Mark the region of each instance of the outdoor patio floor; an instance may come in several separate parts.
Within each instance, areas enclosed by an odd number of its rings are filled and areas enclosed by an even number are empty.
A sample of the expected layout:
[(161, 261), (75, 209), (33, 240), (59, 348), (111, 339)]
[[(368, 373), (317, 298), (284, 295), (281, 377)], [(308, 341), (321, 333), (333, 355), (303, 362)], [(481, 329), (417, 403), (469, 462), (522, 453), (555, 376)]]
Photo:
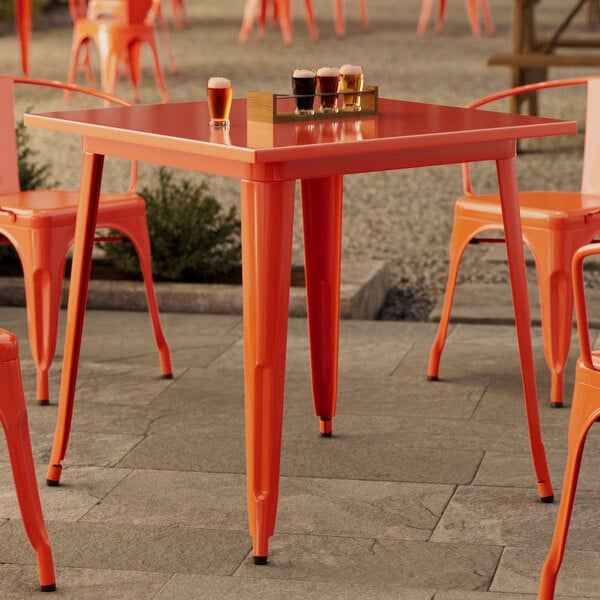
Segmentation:
[[(303, 598), (426, 600), (515, 600), (535, 597), (540, 569), (549, 547), (558, 505), (539, 503), (529, 453), (514, 331), (511, 326), (455, 325), (449, 337), (439, 382), (428, 382), (424, 375), (435, 323), (342, 321), (341, 331), (339, 405), (332, 439), (321, 438), (311, 406), (306, 326), (303, 318), (290, 321), (279, 513), (268, 566), (253, 565), (245, 508), (244, 426), (241, 317), (235, 316), (163, 314), (164, 324), (173, 355), (175, 379), (162, 380), (146, 313), (88, 311), (71, 440), (60, 487), (49, 488), (43, 485), (56, 416), (56, 403), (45, 407), (35, 404), (34, 370), (28, 347), (24, 309), (1, 307), (1, 324), (19, 335), (30, 426), (45, 515), (53, 547), (60, 598), (176, 599)], [(600, 479), (593, 458), (600, 446), (598, 433), (591, 431), (565, 562), (558, 581), (559, 598), (599, 597), (600, 548), (597, 519)], [(17, 510), (6, 453), (0, 461), (0, 598), (39, 598), (34, 555), (25, 538)], [(547, 405), (548, 381), (538, 328), (532, 331), (539, 377), (541, 419), (553, 482), (560, 497), (569, 409), (552, 409)], [(61, 356), (57, 356), (52, 376), (53, 400), (57, 399)]]

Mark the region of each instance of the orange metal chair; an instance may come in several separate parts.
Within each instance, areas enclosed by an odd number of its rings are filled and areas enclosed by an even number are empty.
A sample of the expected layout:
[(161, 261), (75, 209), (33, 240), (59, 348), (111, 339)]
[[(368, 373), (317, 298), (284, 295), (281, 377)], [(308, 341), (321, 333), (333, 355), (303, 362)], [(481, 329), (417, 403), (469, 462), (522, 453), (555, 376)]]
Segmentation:
[[(494, 35), (495, 31), (494, 25), (491, 16), (491, 12), (487, 0), (465, 0), (466, 9), (473, 36), (480, 37), (480, 28), (478, 10), (478, 4), (480, 5), (487, 31), (489, 35)], [(423, 0), (422, 6), (417, 28), (417, 34), (422, 37), (425, 33), (426, 29), (433, 7), (433, 0)], [(439, 11), (435, 26), (436, 33), (441, 33), (443, 29), (447, 0), (439, 0)]]
[[(134, 99), (138, 100), (138, 85), (141, 71), (140, 66), (141, 44), (147, 43), (152, 55), (155, 76), (163, 103), (168, 101), (168, 95), (161, 70), (155, 38), (155, 30), (154, 23), (160, 14), (160, 0), (103, 0), (91, 3), (89, 7), (84, 6), (81, 0), (68, 0), (73, 26), (68, 83), (75, 83), (80, 48), (84, 47), (86, 52), (84, 58), (90, 83), (94, 83), (89, 60), (89, 43), (92, 39), (99, 49), (101, 86), (104, 91), (110, 94), (114, 93), (117, 79), (119, 62), (123, 61), (127, 64), (132, 85)], [(175, 68), (172, 61), (171, 70)]]
[(173, 22), (176, 28), (180, 28), (183, 26), (187, 27), (190, 23), (189, 17), (188, 17), (183, 0), (172, 0), (171, 4), (172, 8)]
[[(244, 13), (239, 35), (239, 43), (245, 43), (258, 17), (259, 26), (258, 34), (260, 39), (264, 38), (268, 6), (268, 0), (245, 0)], [(290, 12), (290, 0), (273, 0), (273, 18), (279, 22), (285, 44), (290, 44), (292, 40)], [(339, 37), (345, 37), (345, 27), (342, 0), (334, 0), (334, 16), (336, 32)], [(304, 0), (308, 30), (311, 40), (318, 40), (318, 34), (311, 0)], [(366, 6), (366, 0), (359, 0), (359, 7), (361, 23), (363, 30), (368, 30), (368, 22)]]
[[(37, 396), (40, 403), (47, 404), (49, 400), (48, 371), (55, 355), (60, 305), (67, 252), (74, 239), (79, 191), (51, 190), (20, 191), (18, 173), (13, 101), (13, 83), (32, 84), (77, 92), (124, 105), (128, 103), (99, 91), (52, 81), (6, 76), (0, 76), (0, 137), (3, 157), (0, 163), (0, 231), (16, 248), (23, 268), (30, 344), (37, 371)], [(172, 376), (170, 352), (161, 326), (155, 294), (151, 268), (151, 251), (143, 199), (135, 193), (137, 165), (133, 164), (130, 188), (126, 193), (102, 193), (98, 213), (98, 227), (115, 229), (129, 239), (136, 249), (141, 264), (150, 315), (164, 378)]]
[(573, 259), (572, 276), (580, 351), (580, 355), (576, 366), (575, 381), (568, 434), (568, 452), (562, 493), (555, 530), (550, 550), (542, 570), (538, 600), (553, 600), (558, 573), (563, 559), (584, 447), (588, 431), (594, 423), (600, 419), (600, 352), (591, 350), (583, 276), (583, 263), (585, 258), (600, 254), (599, 244), (590, 244), (578, 249)]
[[(579, 192), (555, 191), (528, 191), (519, 193), (524, 241), (532, 252), (536, 265), (541, 306), (541, 317), (546, 361), (552, 375), (551, 402), (555, 407), (563, 404), (563, 372), (569, 351), (573, 320), (573, 300), (570, 283), (571, 260), (576, 250), (594, 239), (600, 232), (600, 172), (597, 149), (600, 142), (600, 117), (595, 109), (600, 101), (600, 79), (585, 77), (541, 82), (505, 90), (471, 103), (469, 107), (480, 107), (498, 99), (520, 95), (543, 89), (587, 84), (587, 119), (581, 188)], [(484, 242), (486, 238), (476, 238), (480, 233), (504, 229), (499, 194), (477, 195), (472, 191), (468, 165), (463, 165), (463, 183), (465, 196), (458, 199), (455, 206), (455, 217), (450, 246), (450, 260), (448, 280), (438, 331), (430, 353), (428, 377), (434, 380), (438, 378), (440, 360), (446, 337), (461, 257), (468, 243), (474, 240)]]
[(0, 328), (0, 418), (6, 439), (18, 503), (26, 534), (37, 555), (38, 568), (41, 590), (49, 592), (56, 590), (54, 568), (51, 548), (42, 512), (36, 478), (28, 425), (28, 419), (23, 392), (17, 336), (6, 330)]

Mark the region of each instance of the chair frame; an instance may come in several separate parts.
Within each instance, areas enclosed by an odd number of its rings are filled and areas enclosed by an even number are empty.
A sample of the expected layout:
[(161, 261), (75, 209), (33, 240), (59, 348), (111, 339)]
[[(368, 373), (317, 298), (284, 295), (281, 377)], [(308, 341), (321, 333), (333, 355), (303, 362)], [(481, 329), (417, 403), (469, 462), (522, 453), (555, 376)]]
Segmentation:
[(590, 244), (580, 248), (573, 257), (572, 272), (572, 279), (580, 354), (576, 367), (576, 374), (568, 433), (568, 450), (563, 487), (552, 543), (541, 573), (538, 600), (553, 600), (558, 574), (563, 560), (584, 447), (588, 432), (593, 424), (600, 420), (600, 352), (591, 349), (583, 272), (583, 265), (586, 258), (600, 254), (600, 244)]
[[(20, 258), (24, 275), (30, 346), (37, 369), (37, 397), (40, 404), (49, 404), (48, 373), (54, 358), (57, 340), (58, 321), (67, 251), (74, 241), (79, 190), (44, 190), (20, 191), (16, 158), (13, 164), (4, 162), (0, 179), (0, 232), (13, 244)], [(140, 261), (154, 336), (158, 351), (163, 377), (170, 378), (172, 374), (170, 351), (161, 325), (151, 269), (151, 250), (145, 213), (145, 202), (136, 193), (138, 162), (132, 162), (128, 190), (124, 193), (102, 193), (98, 211), (98, 228), (109, 228), (119, 231), (133, 243)], [(16, 139), (13, 118), (13, 88), (15, 84), (26, 84), (79, 93), (121, 106), (130, 106), (129, 102), (98, 90), (61, 82), (28, 77), (0, 76), (0, 93), (6, 94), (3, 103), (11, 117), (0, 119), (0, 135), (9, 152), (11, 143), (16, 157)], [(25, 198), (23, 205), (19, 204), (15, 194)]]
[[(573, 299), (570, 283), (571, 259), (577, 249), (593, 240), (600, 232), (600, 170), (594, 166), (594, 135), (600, 135), (600, 118), (595, 116), (592, 106), (600, 95), (600, 77), (577, 77), (533, 83), (503, 90), (471, 102), (467, 108), (478, 108), (498, 100), (537, 92), (541, 90), (571, 86), (588, 86), (585, 147), (580, 191), (575, 193), (550, 191), (520, 192), (523, 238), (535, 258), (540, 293), (545, 357), (552, 376), (551, 401), (552, 406), (561, 406), (563, 402), (563, 374), (569, 351), (573, 319)], [(486, 238), (476, 238), (479, 234), (488, 231), (503, 231), (501, 208), (497, 194), (478, 196), (473, 192), (469, 164), (462, 164), (464, 197), (458, 199), (455, 208), (455, 219), (450, 246), (450, 264), (445, 296), (437, 334), (431, 349), (428, 368), (428, 378), (435, 381), (439, 375), (439, 365), (448, 329), (452, 304), (462, 255), (468, 243), (474, 239), (483, 242)], [(542, 201), (548, 200), (554, 197), (553, 204), (564, 203), (564, 210), (545, 208)], [(589, 207), (574, 207), (576, 202), (582, 203), (582, 197), (591, 203)]]
[[(168, 94), (160, 65), (155, 37), (155, 20), (159, 21), (167, 50), (171, 72), (177, 72), (170, 46), (167, 28), (162, 15), (160, 0), (147, 0), (150, 8), (141, 16), (137, 10), (130, 10), (132, 0), (99, 0), (86, 5), (85, 0), (69, 0), (69, 7), (73, 28), (67, 83), (74, 85), (79, 62), (79, 53), (82, 47), (85, 51), (83, 62), (90, 87), (95, 85), (89, 57), (89, 43), (92, 39), (97, 46), (100, 58), (100, 69), (101, 87), (104, 92), (113, 94), (116, 86), (119, 62), (123, 61), (128, 65), (134, 100), (138, 101), (138, 88), (141, 71), (140, 58), (141, 46), (144, 42), (149, 46), (152, 56), (154, 73), (161, 97), (162, 102), (169, 102)], [(110, 18), (98, 18), (106, 11)], [(68, 89), (65, 95), (65, 102), (69, 100)]]

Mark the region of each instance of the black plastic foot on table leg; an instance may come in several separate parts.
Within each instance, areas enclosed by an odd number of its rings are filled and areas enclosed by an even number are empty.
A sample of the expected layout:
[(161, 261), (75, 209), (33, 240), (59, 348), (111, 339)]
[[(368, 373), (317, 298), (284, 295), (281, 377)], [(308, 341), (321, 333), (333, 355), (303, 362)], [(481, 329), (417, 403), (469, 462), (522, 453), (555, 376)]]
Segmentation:
[(267, 563), (268, 557), (266, 556), (253, 556), (254, 564), (257, 565), (264, 565)]
[(554, 499), (554, 495), (549, 495), (551, 496), (541, 497), (540, 496), (540, 501), (543, 503), (553, 503)]
[(54, 583), (51, 584), (43, 585), (40, 586), (40, 590), (43, 592), (51, 592), (56, 591), (56, 584)]

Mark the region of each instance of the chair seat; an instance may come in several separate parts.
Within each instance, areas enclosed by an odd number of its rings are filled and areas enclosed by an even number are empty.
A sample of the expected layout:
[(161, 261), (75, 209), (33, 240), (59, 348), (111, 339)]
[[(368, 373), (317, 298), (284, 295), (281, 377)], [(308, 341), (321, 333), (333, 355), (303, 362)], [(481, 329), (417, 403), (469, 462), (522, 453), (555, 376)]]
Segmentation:
[[(600, 195), (596, 196), (577, 192), (557, 191), (533, 191), (519, 193), (520, 210), (523, 226), (541, 226), (563, 230), (581, 226), (582, 222), (589, 223), (590, 218), (598, 219), (600, 224)], [(488, 195), (466, 196), (459, 198), (456, 204), (456, 216), (489, 220), (492, 216), (496, 217), (495, 221), (502, 222), (502, 211), (497, 193)]]
[[(79, 190), (33, 190), (12, 194), (0, 195), (0, 225), (9, 222), (14, 223), (14, 216), (20, 221), (26, 221), (29, 226), (48, 227), (52, 225), (74, 225), (76, 220), (79, 197)], [(102, 193), (98, 209), (98, 224), (102, 223), (112, 216), (128, 216), (145, 214), (145, 205), (143, 199), (134, 193), (124, 194)]]

